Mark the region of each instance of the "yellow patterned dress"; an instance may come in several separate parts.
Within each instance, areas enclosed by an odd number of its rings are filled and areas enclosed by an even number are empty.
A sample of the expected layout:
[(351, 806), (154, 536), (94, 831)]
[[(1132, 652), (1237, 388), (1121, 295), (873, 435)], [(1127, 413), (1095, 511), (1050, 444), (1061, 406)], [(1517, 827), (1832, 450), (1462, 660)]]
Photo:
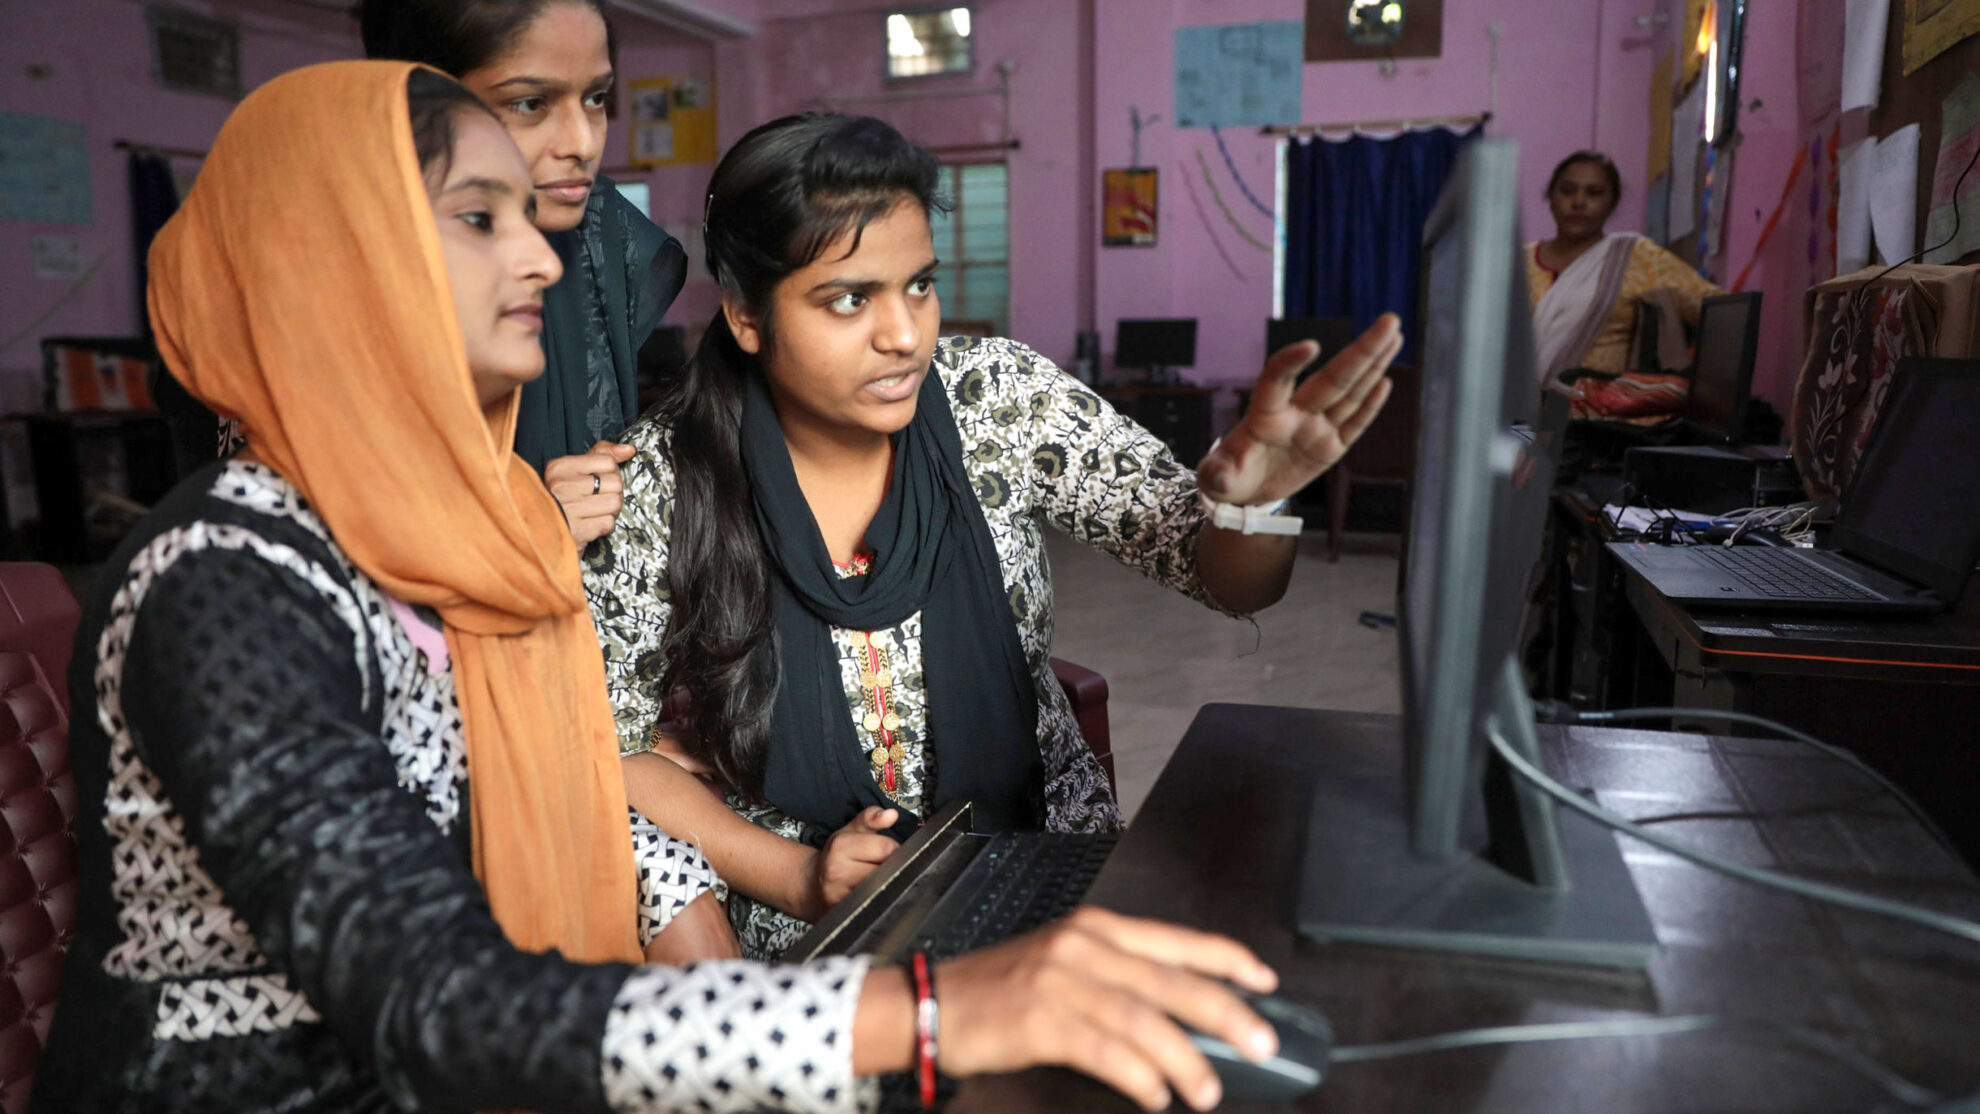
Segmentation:
[[(1652, 425), (1684, 410), (1689, 385), (1685, 377), (1630, 371), (1628, 358), (1638, 300), (1653, 290), (1669, 290), (1681, 307), (1686, 324), (1696, 326), (1703, 298), (1724, 292), (1695, 272), (1688, 264), (1647, 238), (1639, 238), (1634, 245), (1619, 295), (1582, 365), (1593, 370), (1623, 376), (1611, 382), (1585, 378), (1579, 384), (1582, 396), (1573, 403), (1572, 416)], [(1535, 307), (1559, 276), (1539, 261), (1536, 241), (1525, 248), (1528, 284)]]

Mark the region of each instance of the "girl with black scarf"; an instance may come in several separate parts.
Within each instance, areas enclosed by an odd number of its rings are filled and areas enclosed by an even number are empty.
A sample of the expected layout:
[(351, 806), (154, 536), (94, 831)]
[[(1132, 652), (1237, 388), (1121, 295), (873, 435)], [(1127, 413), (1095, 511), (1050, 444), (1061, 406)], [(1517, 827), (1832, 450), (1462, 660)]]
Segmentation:
[[(587, 555), (587, 588), (602, 639), (632, 802), (670, 831), (692, 832), (734, 891), (730, 911), (746, 954), (776, 954), (875, 865), (917, 822), (952, 800), (969, 799), (979, 829), (1108, 830), (1121, 815), (1050, 670), (1051, 592), (1040, 523), (1047, 521), (1164, 583), (1227, 613), (1250, 613), (1277, 600), (1289, 579), (1296, 539), (1216, 525), (1254, 522), (1338, 460), (1388, 397), (1384, 370), (1400, 344), (1394, 318), (1385, 318), (1300, 387), (1295, 379), (1318, 350), (1295, 345), (1270, 358), (1248, 414), (1192, 474), (1155, 439), (1029, 348), (1004, 339), (936, 338), (940, 314), (930, 213), (940, 209), (936, 161), (880, 121), (813, 114), (766, 123), (739, 142), (716, 169), (706, 207), (707, 260), (725, 296), (688, 369), (649, 418), (627, 431), (626, 502), (616, 532)], [(728, 795), (726, 808), (685, 772), (706, 774)]]

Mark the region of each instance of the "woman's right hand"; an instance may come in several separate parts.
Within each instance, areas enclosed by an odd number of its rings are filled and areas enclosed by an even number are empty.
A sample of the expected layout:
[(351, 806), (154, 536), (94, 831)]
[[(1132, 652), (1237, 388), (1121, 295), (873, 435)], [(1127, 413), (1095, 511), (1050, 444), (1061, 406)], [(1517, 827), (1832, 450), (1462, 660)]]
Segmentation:
[(600, 441), (586, 454), (557, 458), (549, 461), (544, 470), (545, 485), (560, 504), (579, 550), (597, 538), (611, 532), (623, 503), (623, 486), (618, 467), (637, 453), (633, 446)]
[(1261, 1060), (1276, 1050), (1276, 1034), (1225, 983), (1263, 994), (1277, 987), (1277, 975), (1245, 947), (1225, 937), (1154, 921), (1131, 918), (1089, 906), (1042, 930), (938, 965), (935, 978), (940, 1017), (938, 1067), (957, 1077), (1050, 1065), (1069, 1067), (1099, 1079), (1152, 1112), (1167, 1107), (1173, 1094), (1197, 1109), (1213, 1108), (1221, 1098), (1221, 1086), (1207, 1059), (1188, 1041), (1178, 1021)]
[(805, 905), (808, 919), (816, 923), (899, 847), (899, 843), (886, 833), (898, 820), (898, 810), (869, 806), (829, 837), (822, 848), (812, 853)]

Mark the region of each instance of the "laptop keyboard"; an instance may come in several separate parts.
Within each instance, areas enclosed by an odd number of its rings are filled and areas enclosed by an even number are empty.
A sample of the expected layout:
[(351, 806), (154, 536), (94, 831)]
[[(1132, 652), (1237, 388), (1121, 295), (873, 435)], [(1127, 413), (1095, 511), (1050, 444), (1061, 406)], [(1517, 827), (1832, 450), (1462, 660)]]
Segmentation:
[(1112, 834), (1022, 832), (997, 834), (981, 849), (921, 927), (913, 945), (937, 958), (951, 957), (1039, 927), (1070, 912), (1086, 892), (1118, 839)]
[(1819, 600), (1855, 600), (1874, 601), (1884, 597), (1861, 588), (1817, 565), (1782, 549), (1759, 547), (1700, 546), (1691, 551), (1717, 565), (1752, 591), (1771, 597)]

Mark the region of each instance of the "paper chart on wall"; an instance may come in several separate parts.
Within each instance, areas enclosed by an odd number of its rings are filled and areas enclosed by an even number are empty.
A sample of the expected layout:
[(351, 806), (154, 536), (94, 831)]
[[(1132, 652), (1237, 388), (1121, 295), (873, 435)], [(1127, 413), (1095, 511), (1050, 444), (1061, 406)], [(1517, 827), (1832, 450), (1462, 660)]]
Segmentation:
[(45, 224), (93, 224), (93, 199), (84, 125), (75, 121), (0, 112), (0, 219)]
[(1921, 126), (1912, 123), (1877, 142), (1869, 175), (1868, 191), (1873, 240), (1881, 263), (1891, 265), (1907, 259), (1917, 251), (1916, 217), (1918, 166)]
[(1297, 123), (1301, 117), (1304, 61), (1304, 23), (1297, 20), (1180, 28), (1175, 33), (1174, 121), (1177, 127), (1288, 125)]
[(1941, 139), (1935, 171), (1924, 243), (1937, 246), (1952, 236), (1955, 223), (1955, 203), (1960, 214), (1957, 240), (1924, 255), (1925, 263), (1947, 264), (1980, 247), (1980, 166), (1965, 174), (1980, 147), (1980, 79), (1969, 72), (1942, 104)]
[(1882, 69), (1888, 23), (1890, 0), (1847, 0), (1846, 6), (1841, 109), (1845, 111), (1877, 105), (1882, 81)]
[(1671, 178), (1667, 233), (1670, 240), (1677, 240), (1696, 231), (1698, 202), (1697, 173), (1705, 110), (1704, 82), (1699, 82), (1673, 113), (1671, 132)]
[(1869, 265), (1872, 231), (1869, 192), (1871, 171), (1878, 141), (1872, 138), (1862, 141), (1843, 152), (1840, 162), (1838, 183), (1837, 266), (1839, 274), (1846, 274)]

